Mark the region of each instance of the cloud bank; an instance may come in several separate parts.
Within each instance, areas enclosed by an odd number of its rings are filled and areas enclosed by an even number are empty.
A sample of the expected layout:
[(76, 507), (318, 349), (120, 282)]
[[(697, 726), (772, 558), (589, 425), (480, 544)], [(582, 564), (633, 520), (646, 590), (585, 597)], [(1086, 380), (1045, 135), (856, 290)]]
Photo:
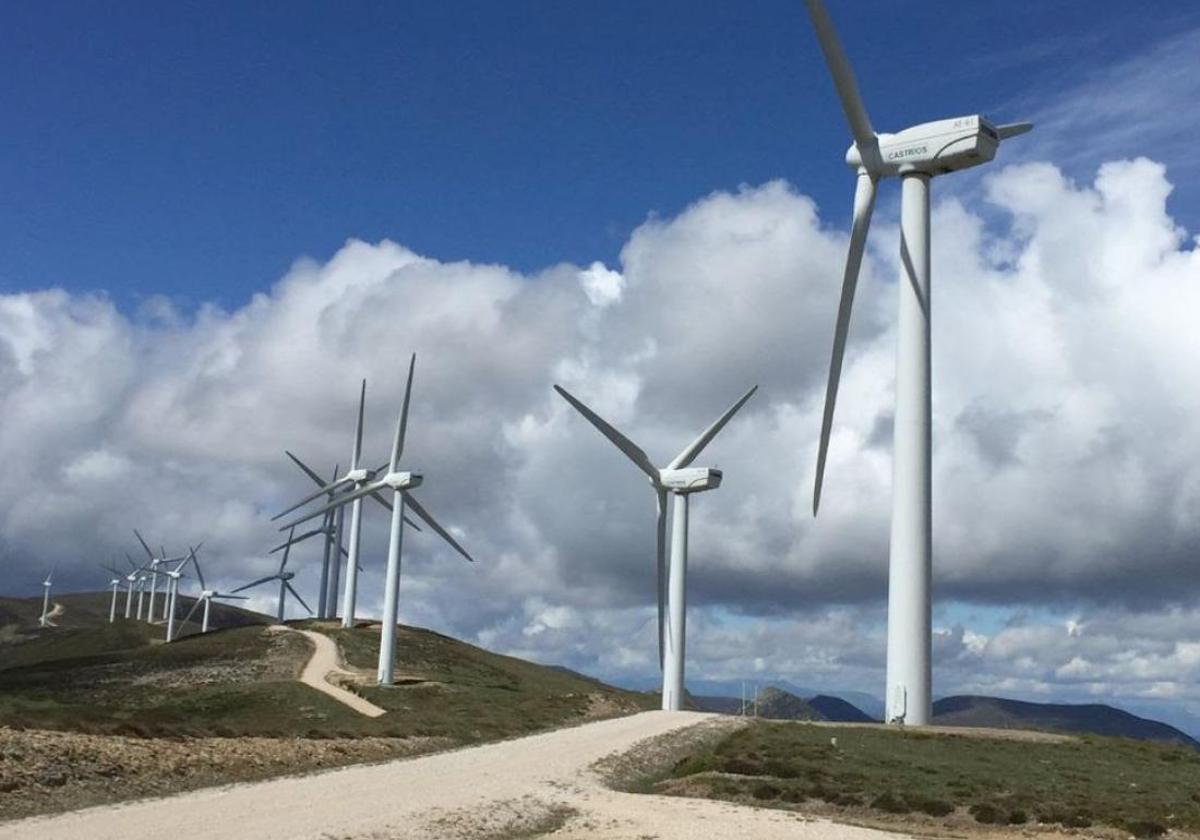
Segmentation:
[[(529, 276), (498, 265), (441, 262), (391, 242), (349, 242), (327, 262), (303, 260), (241, 309), (182, 312), (160, 299), (126, 314), (105, 297), (50, 289), (0, 297), (0, 554), (6, 590), (31, 595), (51, 562), (65, 587), (100, 589), (108, 577), (95, 565), (134, 548), (132, 526), (173, 550), (204, 538), (208, 575), (229, 586), (269, 572), (265, 550), (279, 540), (268, 518), (308, 487), (282, 454), (287, 447), (325, 473), (349, 456), (358, 379), (368, 378), (367, 459), (385, 460), (410, 352), (418, 353), (408, 461), (427, 475), (418, 495), (480, 560), (471, 567), (427, 534), (406, 539), (401, 617), (507, 651), (629, 681), (654, 676), (653, 496), (640, 474), (550, 389), (564, 384), (660, 460), (667, 460), (752, 383), (762, 388), (700, 459), (726, 470), (721, 490), (697, 498), (692, 517), (688, 676), (730, 679), (757, 672), (808, 684), (876, 689), (882, 681), (895, 333), (896, 225), (878, 223), (860, 285), (819, 520), (810, 516), (816, 439), (845, 245), (844, 207), (823, 212), (792, 186), (777, 182), (704, 197), (675, 217), (649, 220), (630, 235), (617, 266), (555, 266)], [(1084, 184), (1043, 163), (1010, 166), (982, 180), (979, 192), (934, 206), (934, 474), (935, 594), (939, 607), (935, 689), (1155, 698), (1196, 705), (1198, 619), (1190, 595), (1200, 584), (1200, 398), (1195, 313), (1200, 311), (1200, 255), (1166, 208), (1171, 186), (1163, 166), (1142, 158), (1106, 163)], [(385, 554), (386, 518), (367, 508), (362, 609), (377, 614)], [(318, 548), (296, 553), (302, 593), (315, 590)], [(976, 608), (993, 617), (975, 626), (958, 618)]]

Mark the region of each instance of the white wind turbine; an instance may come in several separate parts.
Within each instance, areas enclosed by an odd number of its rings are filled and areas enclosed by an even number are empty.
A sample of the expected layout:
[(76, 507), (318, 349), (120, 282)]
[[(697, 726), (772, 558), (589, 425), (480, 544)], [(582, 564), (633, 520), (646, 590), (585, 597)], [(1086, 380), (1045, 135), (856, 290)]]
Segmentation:
[(231, 591), (235, 593), (269, 582), (278, 580), (280, 584), (277, 613), (277, 619), (280, 623), (284, 623), (286, 603), (286, 595), (290, 592), (311, 615), (312, 611), (300, 595), (291, 585), (291, 581), (295, 576), (294, 572), (286, 569), (294, 534), (294, 525), (289, 536), (289, 540), (285, 547), (280, 567), (275, 574), (261, 578)]
[(132, 609), (134, 590), (139, 577), (144, 568), (137, 565), (127, 552), (125, 556), (129, 565), (131, 570), (125, 573), (121, 573), (114, 569), (114, 573), (123, 574), (127, 586), (124, 615), (125, 619), (132, 619)]
[(190, 560), (193, 560), (202, 543), (194, 547), (189, 547), (189, 554), (179, 561), (175, 567), (167, 570), (164, 574), (168, 577), (167, 590), (165, 595), (167, 612), (166, 617), (167, 625), (165, 642), (172, 642), (175, 637), (177, 609), (176, 608), (180, 578), (184, 577), (182, 570)]
[[(299, 544), (317, 536), (323, 536), (323, 554), (316, 616), (321, 619), (332, 617), (337, 593), (340, 587), (340, 576), (341, 556), (348, 554), (342, 544), (342, 523), (339, 509), (336, 513), (331, 511), (326, 514), (319, 527), (311, 529), (272, 548), (268, 553), (272, 554), (285, 549), (289, 545)], [(326, 484), (321, 477), (291, 452), (285, 450), (285, 454), (312, 480), (321, 488)], [(335, 484), (341, 465), (335, 465), (331, 482)], [(330, 500), (335, 494), (331, 491), (325, 494)]]
[(845, 162), (857, 172), (852, 228), (835, 331), (815, 477), (813, 511), (817, 512), (851, 310), (879, 179), (893, 177), (901, 178), (901, 263), (894, 427), (893, 499), (889, 571), (886, 721), (925, 726), (931, 720), (931, 457), (930, 344), (930, 182), (933, 177), (991, 162), (1001, 141), (1031, 130), (1029, 122), (995, 126), (979, 114), (920, 124), (893, 134), (878, 134), (872, 129), (854, 74), (821, 0), (804, 0), (853, 136)]
[(190, 557), (202, 591), (195, 600), (191, 608), (180, 623), (180, 628), (187, 624), (199, 607), (203, 605), (201, 629), (201, 634), (207, 633), (209, 626), (211, 601), (215, 599), (228, 600), (248, 600), (248, 596), (241, 596), (233, 594), (226, 594), (207, 588), (198, 559), (194, 553)]
[(52, 584), (52, 577), (56, 568), (56, 563), (42, 582), (43, 590), (43, 609), (39, 621), (40, 626), (45, 627), (49, 625), (49, 603)]
[[(157, 579), (160, 574), (166, 574), (158, 572), (158, 566), (167, 563), (173, 563), (188, 559), (186, 555), (171, 558), (167, 558), (165, 548), (160, 548), (160, 555), (155, 555), (137, 529), (132, 530), (147, 555), (149, 562), (145, 567), (150, 573), (150, 579), (148, 611), (146, 617), (147, 623), (153, 623), (157, 589)], [(166, 619), (166, 596), (164, 592), (163, 619)], [(139, 597), (138, 617), (140, 621), (142, 613)]]
[[(361, 466), (366, 380), (362, 379), (354, 443), (349, 471), (343, 476), (324, 484), (319, 476), (290, 451), (285, 452), (320, 488), (272, 518), (276, 520), (324, 495), (332, 502), (339, 490), (351, 486), (357, 491), (371, 483), (389, 464), (385, 463), (374, 469), (366, 469)], [(358, 496), (351, 503), (351, 518), (346, 583), (344, 594), (342, 627), (348, 629), (354, 627), (359, 566), (358, 560), (361, 530), (361, 511), (363, 496)], [(391, 512), (392, 504), (377, 490), (368, 495)], [(329, 617), (334, 616), (338, 586), (335, 580), (331, 588)], [(337, 528), (340, 536), (344, 505), (338, 505), (336, 509), (338, 520)], [(418, 531), (422, 529), (405, 514), (404, 523)], [(315, 529), (298, 538), (297, 541), (324, 531)], [(328, 528), (333, 509), (326, 512), (325, 528)]]
[[(385, 490), (392, 491), (392, 512), (380, 649), (377, 673), (378, 685), (393, 684), (395, 639), (398, 619), (398, 596), (403, 526), (406, 520), (404, 507), (409, 506), (423, 521), (469, 561), (474, 560), (462, 547), (418, 502), (409, 491), (421, 485), (424, 476), (418, 471), (400, 471), (399, 464), (403, 449), (415, 364), (415, 352), (411, 359), (404, 399), (398, 422), (387, 473), (378, 479), (361, 483), (362, 479), (355, 478), (356, 487), (320, 508), (282, 526), (281, 530), (290, 528), (333, 509)], [(357, 542), (352, 512), (351, 558), (348, 562), (349, 568), (354, 568)], [(356, 456), (360, 454), (361, 444), (356, 442)]]
[(114, 576), (109, 583), (112, 590), (112, 594), (109, 619), (110, 623), (115, 623), (116, 612), (117, 606), (118, 592), (123, 579), (123, 574), (114, 568), (106, 565), (102, 564), (102, 568), (111, 572)]
[[(656, 468), (644, 451), (562, 387), (555, 384), (555, 390), (646, 474), (657, 495), (657, 558), (659, 654), (663, 675), (662, 706), (663, 710), (681, 710), (683, 701), (685, 660), (686, 584), (688, 522), (688, 495), (720, 487), (723, 473), (719, 469), (690, 467), (693, 461), (758, 388), (753, 386), (719, 418), (662, 469)], [(666, 504), (668, 492), (674, 495), (670, 564), (668, 569), (665, 558), (666, 524)]]

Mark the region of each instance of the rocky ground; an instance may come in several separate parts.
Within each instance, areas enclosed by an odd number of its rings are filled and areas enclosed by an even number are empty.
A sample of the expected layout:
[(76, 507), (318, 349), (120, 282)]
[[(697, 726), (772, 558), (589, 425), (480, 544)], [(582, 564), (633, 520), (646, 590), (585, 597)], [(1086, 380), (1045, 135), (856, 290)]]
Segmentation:
[(449, 739), (372, 737), (316, 739), (222, 738), (169, 739), (80, 734), (39, 730), (22, 730), (0, 727), (0, 820), (61, 811), (236, 782), (249, 781), (324, 768), (381, 761), (439, 749), (450, 745)]

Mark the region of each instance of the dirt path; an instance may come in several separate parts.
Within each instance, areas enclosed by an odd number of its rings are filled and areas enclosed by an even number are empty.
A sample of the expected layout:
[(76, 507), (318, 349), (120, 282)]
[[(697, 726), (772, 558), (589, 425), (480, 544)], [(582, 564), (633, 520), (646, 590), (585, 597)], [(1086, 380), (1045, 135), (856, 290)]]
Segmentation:
[(185, 826), (189, 837), (267, 840), (432, 840), (436, 838), (495, 838), (516, 835), (531, 837), (553, 830), (555, 838), (692, 840), (701, 837), (807, 840), (882, 840), (900, 835), (805, 818), (792, 812), (763, 810), (721, 802), (621, 793), (606, 788), (592, 765), (615, 752), (624, 752), (640, 742), (694, 725), (725, 727), (737, 722), (694, 713), (648, 712), (498, 743), (390, 763), (196, 792), (175, 797), (85, 810), (64, 815), (0, 824), (0, 840), (36, 837), (40, 840), (156, 840)]
[(336, 673), (350, 673), (341, 666), (339, 653), (336, 643), (327, 636), (316, 632), (304, 630), (295, 630), (310, 640), (315, 645), (314, 653), (305, 667), (300, 677), (300, 681), (325, 694), (359, 713), (372, 718), (385, 714), (386, 710), (373, 704), (356, 694), (333, 684), (328, 681), (328, 675)]

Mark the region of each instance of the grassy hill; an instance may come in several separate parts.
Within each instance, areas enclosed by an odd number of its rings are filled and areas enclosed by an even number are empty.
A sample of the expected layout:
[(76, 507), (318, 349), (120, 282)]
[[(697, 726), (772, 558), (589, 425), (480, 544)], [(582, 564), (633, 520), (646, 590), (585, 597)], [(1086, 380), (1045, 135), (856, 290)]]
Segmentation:
[(412, 627), (398, 628), (395, 687), (372, 686), (381, 634), (378, 623), (343, 630), (337, 622), (298, 621), (288, 626), (325, 633), (338, 641), (349, 668), (361, 674), (349, 687), (388, 711), (379, 718), (367, 718), (296, 680), (311, 654), (311, 642), (301, 634), (271, 626), (268, 617), (214, 603), (212, 633), (187, 635), (168, 645), (162, 627), (122, 618), (108, 624), (108, 592), (54, 598), (65, 606), (58, 627), (38, 628), (41, 601), (0, 599), (0, 792), (0, 819), (397, 756), (506, 737), (654, 707), (653, 697), (617, 689), (579, 674), (496, 654), (434, 632)]
[[(820, 694), (807, 700), (776, 686), (770, 686), (758, 692), (757, 717), (764, 719), (845, 722), (874, 722), (870, 717), (848, 702), (840, 698)], [(714, 696), (689, 696), (690, 707), (698, 710), (728, 714), (742, 714), (742, 702), (740, 698)], [(755, 705), (753, 699), (747, 699), (746, 704), (747, 714), (755, 714)]]
[(873, 726), (842, 727), (799, 723), (754, 721), (714, 746), (699, 748), (660, 777), (643, 780), (642, 789), (660, 794), (712, 798), (790, 810), (922, 835), (961, 836), (982, 825), (1030, 826), (1039, 823), (1069, 828), (1109, 826), (1136, 837), (1157, 837), (1174, 828), (1172, 836), (1195, 837), (1200, 829), (1200, 753), (1183, 746), (1128, 739), (1015, 732), (1006, 737), (985, 733), (944, 734)]
[[(397, 639), (396, 687), (372, 686), (380, 639), (379, 624), (366, 624), (344, 631), (337, 622), (298, 621), (290, 625), (326, 633), (337, 641), (349, 666), (362, 670), (362, 684), (351, 688), (390, 712), (377, 719), (365, 718), (295, 680), (311, 653), (310, 643), (299, 634), (268, 630), (268, 617), (214, 603), (211, 623), (221, 629), (202, 635), (193, 631), (167, 646), (162, 627), (122, 618), (108, 624), (108, 593), (55, 597), (65, 606), (60, 627), (20, 626), (18, 633), (8, 629), (0, 643), (0, 724), (97, 733), (128, 732), (145, 735), (390, 736), (444, 736), (463, 743), (509, 736), (574, 721), (625, 713), (648, 707), (649, 697), (617, 689), (578, 674), (499, 655), (427, 630), (401, 626)], [(41, 603), (0, 600), (1, 615), (36, 621)]]
[(1167, 724), (1140, 717), (1104, 704), (1045, 704), (978, 696), (952, 696), (936, 701), (933, 707), (935, 725), (1048, 730), (1083, 733), (1176, 743), (1200, 750), (1200, 743), (1181, 731)]

